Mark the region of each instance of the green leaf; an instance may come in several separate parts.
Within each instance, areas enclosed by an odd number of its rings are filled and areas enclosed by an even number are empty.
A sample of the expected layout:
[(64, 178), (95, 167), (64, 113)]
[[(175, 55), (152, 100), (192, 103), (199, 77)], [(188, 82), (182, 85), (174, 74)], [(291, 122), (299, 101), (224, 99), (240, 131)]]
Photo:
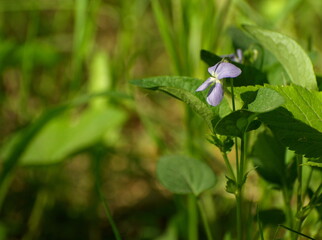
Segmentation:
[(202, 83), (202, 81), (195, 78), (188, 77), (164, 76), (158, 76), (160, 77), (155, 77), (131, 81), (131, 83), (137, 86), (148, 89), (153, 90), (157, 90), (162, 91), (186, 103), (197, 113), (205, 120), (209, 128), (212, 130), (217, 122), (224, 116), (228, 114), (231, 110), (226, 100), (224, 99), (221, 104), (215, 107), (210, 106), (206, 101), (206, 98), (208, 91), (197, 92), (195, 91)]
[(258, 113), (268, 112), (273, 110), (281, 106), (285, 102), (284, 99), (279, 93), (272, 89), (268, 88), (260, 88), (257, 93), (256, 97), (254, 101), (248, 105), (248, 110)]
[(187, 157), (176, 155), (171, 156), (167, 156), (161, 157), (157, 165), (157, 176), (162, 185), (166, 188), (173, 193), (182, 194), (189, 194), (191, 193), (197, 196), (204, 191), (214, 186), (215, 182), (215, 176), (213, 172), (209, 166), (202, 161)]
[(318, 167), (322, 168), (322, 162), (309, 161), (303, 164), (304, 165), (314, 167)]
[(84, 95), (70, 102), (61, 105), (49, 110), (43, 114), (37, 119), (32, 123), (25, 128), (18, 132), (14, 133), (8, 141), (1, 147), (0, 152), (0, 159), (4, 162), (3, 166), (3, 170), (0, 176), (0, 184), (19, 162), (32, 141), (48, 124), (65, 112), (70, 109), (81, 105), (89, 102), (95, 98), (104, 96), (107, 97), (111, 97), (119, 99), (122, 98), (127, 99), (131, 99), (129, 96), (124, 94), (110, 91), (106, 91), (102, 92), (88, 95)]
[(322, 156), (322, 133), (302, 122), (294, 118), (294, 117), (290, 112), (283, 108), (280, 108), (268, 113), (264, 113), (258, 116), (258, 119), (263, 122), (272, 130), (275, 135), (285, 146), (299, 154), (303, 154), (307, 157), (318, 157)]
[[(318, 157), (322, 156), (322, 93), (312, 90), (308, 90), (300, 86), (295, 85), (287, 86), (278, 86), (266, 85), (263, 87), (272, 89), (282, 96), (285, 102), (283, 104), (281, 108), (278, 108), (270, 112), (262, 113), (257, 115), (258, 119), (270, 127), (274, 134), (280, 141), (282, 143), (299, 154), (303, 154), (308, 157)], [(240, 95), (243, 100), (249, 105), (251, 105), (255, 96), (255, 92), (262, 86), (250, 86), (248, 87), (240, 87), (235, 89), (235, 92)], [(266, 101), (270, 103), (271, 99)]]
[(255, 114), (249, 111), (245, 110), (238, 110), (236, 111), (231, 113), (220, 120), (217, 124), (215, 128), (215, 132), (222, 135), (237, 137), (242, 137), (243, 133), (247, 131), (253, 130), (259, 127), (260, 123), (256, 121), (254, 121)]
[(291, 86), (271, 86), (271, 88), (278, 92), (285, 100), (283, 107), (285, 108), (277, 109), (270, 113), (264, 113), (259, 116), (259, 120), (260, 120), (269, 126), (281, 142), (297, 153), (301, 154), (305, 154), (306, 157), (318, 157), (322, 156), (322, 97), (321, 92), (311, 91), (299, 86), (293, 85)]
[(217, 63), (221, 61), (222, 59), (221, 57), (214, 54), (206, 50), (201, 50), (200, 53), (200, 58), (209, 66), (213, 66)]
[(257, 172), (267, 181), (277, 185), (282, 186), (283, 182), (285, 182), (286, 178), (286, 171), (285, 156), (286, 148), (278, 142), (274, 136), (267, 130), (259, 133), (257, 136), (251, 151), (251, 158), (255, 167)]
[(238, 192), (238, 187), (236, 181), (226, 176), (227, 181), (226, 184), (226, 192), (230, 193), (235, 194)]
[(80, 116), (76, 118), (66, 114), (54, 119), (45, 126), (30, 143), (24, 154), (21, 157), (20, 163), (24, 165), (40, 165), (57, 163), (65, 159), (70, 155), (92, 145), (103, 138), (104, 134), (113, 135), (115, 131), (117, 131), (124, 122), (125, 118), (125, 113), (119, 109), (111, 108), (106, 109), (89, 109), (83, 112)]
[(309, 126), (318, 130), (322, 133), (322, 92), (312, 91), (314, 90), (308, 90), (299, 86), (293, 85), (291, 86), (271, 86), (271, 88), (278, 92), (285, 100), (285, 104), (283, 105), (288, 111), (292, 113), (295, 118), (301, 121)]
[(296, 84), (309, 89), (317, 89), (317, 84), (312, 64), (308, 56), (305, 52), (295, 41), (288, 37), (282, 34), (264, 29), (258, 27), (247, 25), (243, 25), (244, 29), (255, 39), (274, 55), (284, 68), (289, 76), (291, 81)]

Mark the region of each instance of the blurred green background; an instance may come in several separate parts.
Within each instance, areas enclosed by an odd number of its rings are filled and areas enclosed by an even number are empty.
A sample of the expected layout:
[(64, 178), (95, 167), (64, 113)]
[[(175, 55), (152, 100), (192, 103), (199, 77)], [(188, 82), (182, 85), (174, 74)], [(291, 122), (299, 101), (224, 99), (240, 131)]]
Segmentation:
[[(206, 75), (206, 65), (199, 60), (200, 49), (206, 49), (220, 55), (235, 52), (229, 27), (239, 27), (243, 23), (254, 24), (283, 33), (292, 37), (309, 53), (317, 74), (321, 73), (322, 5), (321, 0), (213, 0), (50, 0), (0, 0), (0, 37), (1, 117), (0, 132), (1, 136), (0, 215), (0, 239), (113, 239), (113, 233), (105, 215), (100, 195), (108, 202), (116, 223), (124, 239), (175, 239), (183, 229), (171, 227), (173, 222), (183, 222), (186, 214), (182, 197), (170, 195), (155, 179), (155, 163), (160, 156), (167, 153), (184, 152), (214, 160), (212, 166), (220, 178), (213, 196), (219, 210), (212, 210), (214, 222), (230, 218), (234, 202), (231, 196), (224, 192), (224, 166), (222, 161), (209, 146), (205, 139), (207, 132), (203, 122), (181, 103), (166, 96), (136, 89), (129, 84), (129, 80), (158, 75), (186, 75), (203, 79)], [(251, 197), (260, 200), (263, 193), (255, 188)], [(222, 235), (229, 223), (217, 231)]]

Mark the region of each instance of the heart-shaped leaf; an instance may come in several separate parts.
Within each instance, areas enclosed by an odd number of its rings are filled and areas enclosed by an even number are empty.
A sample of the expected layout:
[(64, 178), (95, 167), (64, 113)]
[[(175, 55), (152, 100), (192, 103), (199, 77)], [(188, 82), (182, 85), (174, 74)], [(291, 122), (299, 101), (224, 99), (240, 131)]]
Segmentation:
[(189, 194), (191, 193), (197, 196), (204, 191), (214, 186), (216, 178), (213, 172), (209, 166), (203, 162), (189, 157), (177, 155), (167, 156), (161, 157), (157, 165), (157, 176), (162, 185), (166, 187), (170, 191), (173, 193), (182, 194)]

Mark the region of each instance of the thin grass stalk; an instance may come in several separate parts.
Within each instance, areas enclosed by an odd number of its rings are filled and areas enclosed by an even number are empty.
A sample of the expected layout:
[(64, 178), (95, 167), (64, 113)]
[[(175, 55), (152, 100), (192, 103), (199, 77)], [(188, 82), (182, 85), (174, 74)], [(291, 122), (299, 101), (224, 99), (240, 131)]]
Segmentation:
[(201, 201), (201, 199), (197, 199), (197, 202), (199, 209), (202, 219), (205, 230), (207, 237), (208, 240), (213, 240), (213, 238), (210, 228), (206, 214), (204, 207)]
[(112, 214), (107, 201), (102, 190), (101, 178), (100, 169), (100, 162), (103, 155), (103, 151), (99, 146), (95, 149), (94, 156), (94, 162), (93, 171), (95, 183), (96, 190), (98, 194), (100, 200), (103, 205), (106, 217), (107, 217), (109, 223), (110, 223), (114, 236), (116, 240), (122, 240), (120, 233), (112, 216)]
[(88, 0), (76, 0), (75, 3), (74, 13), (75, 17), (74, 29), (73, 44), (72, 68), (72, 73), (71, 90), (75, 89), (76, 88), (80, 85), (80, 79), (81, 73), (80, 75), (81, 66), (83, 61), (84, 53), (84, 46), (83, 46), (85, 39), (85, 32), (86, 28), (87, 16)]
[(195, 196), (191, 195), (188, 195), (187, 199), (188, 203), (188, 240), (198, 240), (198, 216), (197, 205)]

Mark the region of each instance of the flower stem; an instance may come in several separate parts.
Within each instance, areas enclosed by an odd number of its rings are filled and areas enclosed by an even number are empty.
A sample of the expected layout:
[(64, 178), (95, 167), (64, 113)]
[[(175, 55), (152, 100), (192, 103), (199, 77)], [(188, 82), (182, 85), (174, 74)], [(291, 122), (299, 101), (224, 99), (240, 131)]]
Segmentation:
[(242, 240), (243, 233), (242, 222), (242, 188), (240, 187), (238, 187), (238, 190), (235, 195), (236, 199), (236, 209), (237, 231), (237, 240)]
[[(235, 193), (236, 201), (236, 209), (237, 231), (237, 240), (242, 240), (243, 238), (242, 217), (242, 191), (244, 170), (245, 152), (245, 139), (246, 133), (244, 133), (241, 142), (241, 157), (239, 161), (238, 139), (236, 136), (235, 141), (236, 163), (237, 180), (236, 178), (237, 188), (237, 192)], [(232, 104), (232, 108), (234, 112), (236, 109), (235, 105), (234, 90), (233, 80), (234, 79), (230, 78), (231, 88)]]
[(234, 79), (230, 78), (231, 89), (232, 103), (232, 108), (234, 112), (235, 110), (235, 104), (234, 93), (234, 89), (233, 80)]
[(244, 172), (246, 157), (246, 132), (244, 132), (241, 141), (240, 163), (239, 169), (238, 167), (237, 169), (237, 191), (235, 195), (236, 197), (237, 225), (237, 238), (238, 240), (242, 240), (243, 238), (243, 229), (242, 225), (243, 219), (242, 211), (243, 197), (243, 187), (245, 179)]
[(122, 240), (120, 233), (112, 216), (112, 214), (107, 201), (102, 190), (101, 176), (100, 167), (100, 162), (102, 158), (104, 153), (103, 149), (101, 149), (99, 145), (93, 153), (93, 157), (95, 161), (93, 161), (93, 172), (95, 183), (96, 190), (99, 198), (103, 205), (107, 219), (110, 224), (116, 240)]
[(199, 209), (202, 219), (205, 230), (207, 237), (208, 240), (213, 240), (212, 234), (207, 219), (204, 207), (201, 201), (198, 197), (197, 202)]
[(284, 183), (283, 186), (283, 192), (282, 190), (285, 205), (286, 221), (289, 227), (292, 228), (293, 228), (293, 215), (291, 205), (291, 196), (290, 191)]

